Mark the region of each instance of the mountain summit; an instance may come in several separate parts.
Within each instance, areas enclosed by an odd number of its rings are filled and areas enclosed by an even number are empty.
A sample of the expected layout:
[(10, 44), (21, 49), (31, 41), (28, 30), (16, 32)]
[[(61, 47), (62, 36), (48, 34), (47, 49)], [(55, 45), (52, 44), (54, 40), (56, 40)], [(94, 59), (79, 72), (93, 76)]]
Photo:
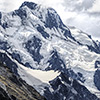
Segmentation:
[(39, 5), (32, 2), (24, 2), (18, 9), (9, 13), (4, 13), (0, 12), (0, 61), (4, 64), (9, 67), (9, 68), (15, 75), (20, 77), (21, 78), (26, 81), (26, 83), (32, 86), (42, 95), (48, 100), (91, 100), (99, 100), (100, 94), (100, 83), (99, 79), (100, 75), (99, 76), (100, 66), (100, 47), (97, 42), (94, 41), (91, 37), (91, 36), (79, 30), (74, 27), (69, 27), (69, 28), (65, 25), (63, 23), (60, 17), (54, 9), (52, 8), (43, 7), (42, 5)]

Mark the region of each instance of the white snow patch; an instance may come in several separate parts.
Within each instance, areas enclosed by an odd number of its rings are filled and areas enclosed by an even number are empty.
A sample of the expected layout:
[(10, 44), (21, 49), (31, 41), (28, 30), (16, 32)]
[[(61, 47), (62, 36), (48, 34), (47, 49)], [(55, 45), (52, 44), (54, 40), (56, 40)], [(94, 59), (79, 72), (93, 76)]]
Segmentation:
[(61, 74), (59, 73), (61, 72), (56, 71), (56, 73), (54, 70), (46, 71), (39, 70), (35, 70), (25, 67), (22, 68), (26, 71), (24, 72), (26, 72), (32, 76), (40, 80), (45, 83), (49, 84), (49, 80), (50, 81), (54, 79)]
[(5, 36), (1, 33), (0, 32), (0, 37), (4, 37)]
[(32, 33), (33, 32), (26, 31), (24, 32), (20, 32), (20, 34), (26, 37), (30, 36)]
[(39, 18), (32, 14), (30, 14), (30, 17), (35, 20), (39, 20)]

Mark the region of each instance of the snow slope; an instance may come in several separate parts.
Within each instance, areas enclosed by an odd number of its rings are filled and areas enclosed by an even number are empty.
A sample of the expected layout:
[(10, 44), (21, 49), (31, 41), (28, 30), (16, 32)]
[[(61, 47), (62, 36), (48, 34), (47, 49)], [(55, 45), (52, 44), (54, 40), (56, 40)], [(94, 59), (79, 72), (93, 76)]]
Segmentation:
[[(6, 64), (7, 65), (9, 65), (12, 71), (17, 74), (29, 84), (35, 87), (42, 95), (45, 94), (46, 87), (48, 87), (49, 88), (51, 92), (55, 90), (50, 83), (50, 82), (55, 80), (57, 78), (63, 73), (73, 79), (78, 81), (81, 84), (88, 88), (92, 93), (97, 94), (97, 96), (100, 96), (100, 95), (98, 95), (100, 92), (98, 88), (100, 83), (98, 82), (97, 81), (98, 85), (93, 81), (97, 78), (95, 76), (96, 72), (99, 68), (98, 67), (100, 60), (100, 48), (98, 44), (87, 34), (79, 30), (74, 27), (68, 27), (64, 25), (56, 11), (54, 9), (50, 8), (43, 7), (34, 3), (30, 2), (24, 2), (20, 7), (18, 10), (13, 11), (9, 13), (0, 13), (0, 60)], [(99, 74), (97, 74), (98, 76), (99, 78)]]

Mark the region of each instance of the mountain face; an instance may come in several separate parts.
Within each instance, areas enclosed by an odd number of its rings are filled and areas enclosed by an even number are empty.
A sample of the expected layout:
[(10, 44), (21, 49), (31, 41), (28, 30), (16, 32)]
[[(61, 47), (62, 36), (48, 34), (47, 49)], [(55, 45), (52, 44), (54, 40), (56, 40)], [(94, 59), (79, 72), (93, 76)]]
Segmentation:
[(44, 7), (40, 5), (30, 2), (24, 2), (19, 8), (18, 10), (13, 11), (9, 13), (4, 13), (0, 12), (0, 61), (4, 64), (17, 76), (21, 78), (26, 81), (26, 83), (32, 86), (42, 95), (48, 100), (91, 100), (99, 100), (100, 96), (100, 80), (99, 82), (100, 74), (100, 45), (91, 38), (91, 36), (79, 30), (74, 27), (69, 27), (69, 28), (65, 25), (63, 23), (61, 19), (55, 10), (51, 8)]
[(4, 65), (0, 62), (0, 100), (47, 100), (39, 94), (32, 86), (30, 86), (18, 76), (17, 76), (13, 73), (11, 71), (8, 67)]

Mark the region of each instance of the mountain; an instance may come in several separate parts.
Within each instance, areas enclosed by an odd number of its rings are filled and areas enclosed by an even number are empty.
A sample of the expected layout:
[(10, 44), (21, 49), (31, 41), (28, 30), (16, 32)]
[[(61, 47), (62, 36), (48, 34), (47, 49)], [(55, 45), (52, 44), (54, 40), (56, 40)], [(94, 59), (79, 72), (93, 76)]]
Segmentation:
[(4, 64), (17, 76), (26, 81), (26, 83), (32, 86), (42, 95), (48, 100), (81, 100), (79, 99), (86, 100), (99, 100), (100, 96), (100, 83), (99, 79), (100, 77), (99, 73), (100, 69), (100, 45), (98, 45), (98, 43), (93, 40), (91, 36), (79, 30), (74, 27), (68, 27), (64, 25), (60, 17), (57, 13), (53, 8), (44, 7), (44, 6), (36, 4), (32, 2), (24, 2), (18, 9), (9, 13), (0, 13), (0, 61)]

